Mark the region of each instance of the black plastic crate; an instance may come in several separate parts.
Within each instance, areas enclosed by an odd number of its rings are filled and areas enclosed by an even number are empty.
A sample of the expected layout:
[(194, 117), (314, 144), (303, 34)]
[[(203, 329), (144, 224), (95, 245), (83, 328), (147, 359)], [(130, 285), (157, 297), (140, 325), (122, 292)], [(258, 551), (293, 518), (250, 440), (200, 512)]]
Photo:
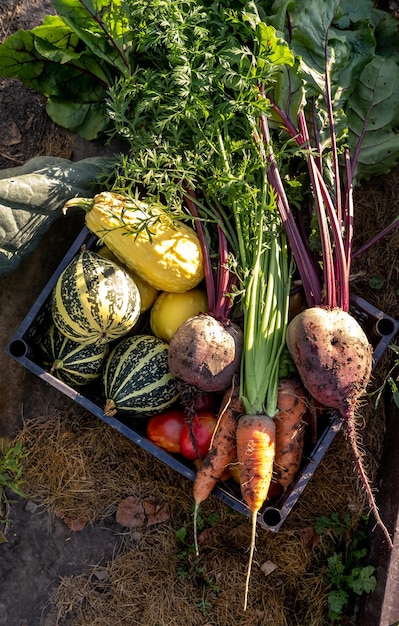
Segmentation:
[[(51, 322), (50, 297), (54, 286), (60, 274), (84, 245), (89, 249), (95, 247), (97, 240), (85, 227), (78, 236), (5, 349), (7, 354), (33, 373), (100, 419), (111, 426), (155, 457), (190, 480), (194, 480), (196, 470), (193, 464), (182, 457), (171, 454), (152, 443), (146, 436), (146, 419), (121, 416), (108, 417), (104, 415), (100, 388), (99, 384), (88, 385), (78, 390), (67, 385), (42, 368), (37, 350), (38, 337)], [(342, 420), (336, 411), (326, 411), (323, 418), (319, 423), (316, 443), (305, 446), (302, 466), (296, 480), (282, 497), (273, 501), (267, 501), (258, 516), (258, 525), (274, 532), (278, 531), (298, 500), (342, 425)], [(399, 330), (399, 322), (372, 306), (360, 297), (353, 296), (351, 302), (351, 311), (364, 329), (373, 347), (373, 368)], [(233, 509), (249, 517), (250, 513), (240, 494), (239, 486), (232, 478), (214, 488), (214, 495)]]

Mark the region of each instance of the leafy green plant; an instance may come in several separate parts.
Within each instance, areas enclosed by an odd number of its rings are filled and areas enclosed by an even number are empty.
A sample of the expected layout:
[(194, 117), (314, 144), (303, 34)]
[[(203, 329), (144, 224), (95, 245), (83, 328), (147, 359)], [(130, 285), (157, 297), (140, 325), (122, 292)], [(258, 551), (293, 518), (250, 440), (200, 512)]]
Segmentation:
[(391, 392), (394, 403), (399, 409), (399, 347), (393, 344), (389, 345), (389, 349), (393, 352), (395, 356), (392, 366), (386, 374), (383, 382), (381, 386), (375, 391), (376, 399), (376, 407), (377, 407), (386, 388), (388, 386)]
[(377, 275), (371, 277), (369, 281), (369, 285), (372, 289), (379, 290), (383, 288), (385, 284), (386, 280), (386, 279), (381, 276)]
[[(374, 567), (366, 563), (367, 552), (365, 527), (368, 519), (367, 515), (360, 519), (360, 526), (346, 547), (341, 540), (336, 552), (328, 557), (325, 577), (330, 589), (328, 593), (329, 620), (335, 622), (341, 619), (347, 609), (352, 606), (354, 597), (373, 591), (377, 584)], [(328, 531), (337, 539), (342, 540), (350, 531), (351, 519), (348, 513), (342, 520), (335, 511), (329, 516), (316, 518), (315, 530), (318, 535)]]
[(316, 518), (315, 523), (315, 532), (319, 535), (323, 534), (327, 530), (331, 531), (335, 537), (339, 538), (343, 536), (347, 532), (350, 527), (350, 517), (349, 513), (345, 515), (342, 521), (338, 512), (334, 512), (329, 516), (320, 516)]
[(28, 31), (20, 30), (6, 39), (0, 48), (0, 75), (17, 78), (27, 86), (47, 96), (47, 112), (53, 121), (92, 140), (110, 124), (106, 114), (105, 99), (106, 92), (118, 75), (131, 71), (128, 57), (130, 46), (129, 32), (121, 0), (51, 0), (58, 15), (47, 16), (42, 24)]
[[(127, 126), (148, 115), (158, 125), (157, 115), (153, 116), (162, 101), (162, 94), (174, 96), (173, 81), (178, 80), (177, 115), (180, 100), (195, 106), (195, 84), (203, 80), (203, 96), (211, 94), (212, 86), (203, 70), (215, 63), (221, 67), (226, 88), (242, 88), (239, 79), (232, 68), (245, 49), (236, 46), (234, 35), (240, 33), (239, 46), (248, 46), (247, 53), (251, 53), (252, 41), (247, 41), (243, 16), (261, 15), (265, 43), (262, 54), (275, 46), (270, 37), (272, 26), (295, 53), (296, 62), (279, 73), (274, 96), (278, 96), (278, 103), (288, 116), (295, 120), (304, 82), (308, 101), (315, 97), (321, 125), (321, 148), (328, 144), (329, 119), (322, 92), (326, 45), (328, 49), (337, 136), (347, 135), (353, 151), (367, 131), (367, 141), (362, 142), (362, 154), (354, 155), (360, 177), (389, 171), (399, 156), (398, 121), (398, 36), (396, 20), (386, 12), (376, 9), (371, 0), (331, 0), (299, 0), (295, 2), (274, 2), (270, 0), (232, 0), (224, 10), (219, 11), (218, 3), (211, 0), (186, 0), (182, 3), (133, 0), (51, 0), (57, 15), (47, 16), (42, 24), (29, 31), (21, 30), (7, 38), (0, 46), (0, 76), (16, 77), (27, 86), (47, 95), (47, 112), (55, 122), (91, 140), (111, 127), (115, 120), (108, 117), (106, 109), (107, 94), (119, 79), (126, 80), (137, 94), (148, 83), (152, 90), (137, 109), (127, 100), (115, 114), (124, 117)], [(158, 63), (168, 48), (175, 54), (172, 64), (165, 68)], [(219, 57), (222, 42), (231, 54)], [(205, 99), (199, 103), (198, 112), (205, 103)], [(161, 42), (162, 30), (167, 34)], [(193, 110), (193, 127), (196, 118)], [(206, 49), (201, 49), (202, 39)], [(206, 116), (206, 106), (201, 112)]]
[(19, 440), (14, 446), (9, 446), (5, 452), (0, 452), (0, 513), (8, 502), (9, 503), (7, 492), (10, 491), (18, 496), (25, 497), (21, 487), (24, 482), (22, 476), (23, 471), (22, 462), (27, 455), (27, 453), (22, 450), (22, 444)]
[(399, 347), (395, 345), (390, 345), (389, 348), (394, 352), (395, 356), (393, 365), (386, 376), (386, 382), (389, 386), (392, 393), (393, 399), (395, 404), (399, 409), (399, 351)]
[[(205, 568), (200, 563), (195, 554), (195, 547), (193, 537), (193, 519), (191, 514), (190, 517), (185, 524), (176, 531), (176, 537), (180, 545), (180, 549), (177, 555), (178, 565), (176, 573), (181, 580), (189, 579), (195, 581), (201, 592), (201, 597), (197, 604), (199, 611), (205, 616), (212, 605), (210, 598), (219, 593), (220, 589), (215, 579), (207, 575)], [(217, 524), (220, 515), (216, 512), (211, 512), (205, 517), (200, 509), (197, 519), (197, 527), (203, 530), (206, 526), (213, 527)]]

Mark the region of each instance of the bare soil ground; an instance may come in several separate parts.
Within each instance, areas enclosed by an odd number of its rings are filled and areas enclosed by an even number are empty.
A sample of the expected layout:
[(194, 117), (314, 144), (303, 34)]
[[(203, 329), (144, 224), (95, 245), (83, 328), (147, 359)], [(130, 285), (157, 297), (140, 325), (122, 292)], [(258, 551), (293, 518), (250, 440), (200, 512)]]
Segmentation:
[[(47, 601), (63, 576), (77, 576), (105, 557), (110, 557), (120, 540), (120, 526), (117, 530), (113, 517), (100, 525), (89, 526), (80, 533), (72, 532), (66, 524), (43, 507), (29, 500), (14, 498), (10, 509), (6, 512), (9, 522), (1, 527), (8, 541), (0, 545), (0, 624), (7, 626), (31, 626), (56, 624), (56, 614)], [(0, 332), (1, 346), (0, 445), (5, 446), (22, 426), (24, 419), (32, 415), (51, 414), (58, 409), (64, 410), (68, 402), (3, 355), (3, 349), (81, 228), (81, 220), (72, 219), (61, 226), (57, 223), (47, 234), (32, 257), (14, 272), (0, 281), (0, 304), (2, 319)], [(22, 165), (31, 157), (45, 154), (77, 159), (95, 152), (93, 146), (89, 149), (76, 138), (54, 126), (46, 114), (44, 98), (26, 88), (16, 80), (0, 79), (0, 169)], [(0, 41), (19, 28), (28, 29), (40, 23), (47, 14), (54, 13), (49, 0), (4, 0), (0, 6)]]
[[(248, 521), (233, 513), (213, 498), (205, 505), (206, 533), (202, 536), (203, 552), (199, 562), (192, 558), (190, 539), (176, 539), (176, 532), (183, 527), (190, 532), (191, 485), (119, 435), (103, 425), (2, 353), (4, 348), (83, 225), (77, 216), (52, 226), (32, 256), (13, 273), (0, 280), (0, 446), (19, 437), (30, 454), (26, 461), (24, 490), (28, 498), (15, 498), (7, 512), (8, 522), (0, 527), (5, 542), (0, 544), (0, 626), (183, 626), (323, 626), (326, 613), (326, 585), (323, 577), (327, 558), (338, 548), (332, 537), (316, 538), (312, 530), (316, 517), (338, 511), (342, 516), (349, 512), (357, 519), (365, 509), (365, 501), (348, 457), (343, 436), (338, 436), (294, 512), (277, 536), (259, 532), (257, 562), (251, 583), (252, 607), (245, 616), (241, 610), (249, 533)], [(102, 147), (87, 144), (52, 124), (46, 115), (44, 99), (15, 81), (0, 79), (0, 169), (18, 165), (39, 154), (61, 156), (75, 160), (100, 151)], [(354, 290), (372, 304), (398, 319), (399, 305), (398, 232), (354, 264)], [(369, 182), (357, 197), (356, 247), (362, 244), (399, 214), (399, 168), (389, 175)], [(31, 28), (53, 11), (50, 0), (2, 0), (0, 7), (0, 41), (19, 28)], [(371, 478), (376, 477), (383, 450), (385, 425), (392, 405), (385, 397), (376, 413), (372, 398), (364, 402), (363, 442)], [(134, 495), (141, 502), (153, 498), (169, 507), (165, 522), (141, 527), (128, 529), (116, 521), (116, 510), (125, 497)], [(385, 355), (374, 377), (373, 389), (377, 389), (392, 364), (391, 355)], [(370, 626), (389, 626), (399, 619), (399, 614), (369, 619)], [(339, 626), (355, 625), (356, 616), (350, 611)], [(373, 288), (373, 277), (383, 278), (383, 289)], [(277, 567), (266, 577), (267, 564)]]

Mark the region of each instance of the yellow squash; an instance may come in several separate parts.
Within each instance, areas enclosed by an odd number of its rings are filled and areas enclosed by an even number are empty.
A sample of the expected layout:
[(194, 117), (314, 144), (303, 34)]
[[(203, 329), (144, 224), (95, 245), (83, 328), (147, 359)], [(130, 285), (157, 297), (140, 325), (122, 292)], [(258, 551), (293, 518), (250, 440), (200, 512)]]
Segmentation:
[(64, 212), (71, 206), (80, 206), (86, 210), (86, 225), (115, 255), (123, 263), (156, 289), (169, 292), (182, 293), (197, 286), (204, 278), (203, 258), (200, 243), (194, 229), (182, 222), (171, 218), (160, 205), (130, 199), (122, 195), (111, 192), (102, 192), (91, 199), (75, 198), (67, 202), (64, 208)]

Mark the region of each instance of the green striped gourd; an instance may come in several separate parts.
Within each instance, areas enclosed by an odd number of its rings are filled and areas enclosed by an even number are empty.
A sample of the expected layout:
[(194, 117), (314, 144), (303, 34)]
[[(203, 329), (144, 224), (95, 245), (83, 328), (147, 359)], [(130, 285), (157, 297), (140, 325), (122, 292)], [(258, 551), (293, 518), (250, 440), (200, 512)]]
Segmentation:
[(104, 410), (105, 415), (113, 415), (117, 412), (128, 412), (138, 416), (162, 412), (176, 401), (179, 395), (177, 380), (170, 371), (168, 365), (168, 344), (154, 336), (142, 334), (125, 338), (116, 345), (107, 358), (104, 369), (103, 378), (103, 389), (106, 400)]
[(70, 340), (63, 335), (54, 324), (51, 324), (48, 330), (42, 337), (39, 347), (41, 351), (43, 368), (65, 383), (74, 386), (78, 386), (85, 385), (97, 379), (101, 376), (104, 361), (109, 351), (109, 344), (96, 344), (84, 345)]
[(100, 256), (90, 250), (84, 250), (76, 256), (61, 274), (53, 290), (51, 307), (53, 320), (58, 329), (69, 339), (83, 344), (104, 343), (123, 337), (135, 326), (140, 314), (140, 295), (137, 287), (133, 280), (126, 271), (113, 262)]

